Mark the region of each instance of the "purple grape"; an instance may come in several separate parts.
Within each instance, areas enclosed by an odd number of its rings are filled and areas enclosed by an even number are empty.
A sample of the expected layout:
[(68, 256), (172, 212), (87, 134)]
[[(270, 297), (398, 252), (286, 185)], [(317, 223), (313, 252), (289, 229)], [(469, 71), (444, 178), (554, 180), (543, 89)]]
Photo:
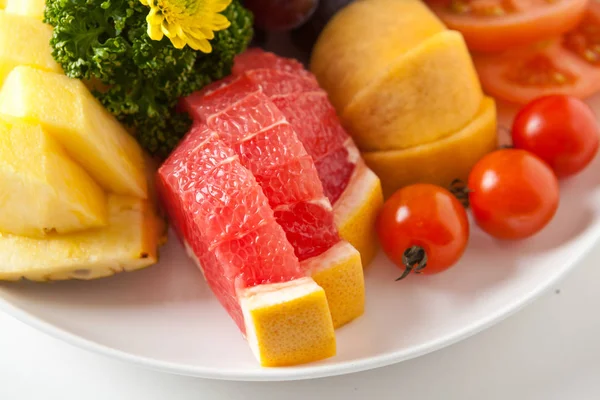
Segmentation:
[(319, 0), (244, 0), (244, 6), (254, 13), (256, 27), (268, 31), (288, 31), (300, 26), (310, 18), (319, 4)]
[(340, 9), (353, 2), (353, 0), (321, 0), (318, 5), (311, 18), (304, 24), (291, 32), (291, 36), (293, 43), (303, 51), (310, 52), (319, 35), (329, 21)]

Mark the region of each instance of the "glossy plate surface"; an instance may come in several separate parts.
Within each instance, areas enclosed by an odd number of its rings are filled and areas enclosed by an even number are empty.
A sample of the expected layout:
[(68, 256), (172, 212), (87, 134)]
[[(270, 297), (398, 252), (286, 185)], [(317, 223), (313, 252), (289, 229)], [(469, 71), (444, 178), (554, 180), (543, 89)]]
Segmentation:
[[(437, 276), (413, 276), (401, 282), (393, 281), (400, 273), (381, 253), (366, 273), (368, 301), (366, 315), (338, 331), (338, 356), (322, 362), (290, 368), (265, 369), (258, 366), (240, 333), (213, 296), (175, 238), (162, 250), (162, 263), (147, 270), (91, 282), (65, 282), (52, 284), (0, 283), (0, 307), (25, 322), (56, 337), (89, 350), (158, 370), (208, 378), (238, 380), (288, 380), (321, 377), (361, 371), (403, 361), (444, 347), (480, 331), (516, 311), (552, 285), (567, 272), (594, 246), (600, 237), (600, 161), (598, 157), (584, 173), (561, 183), (561, 203), (556, 217), (544, 231), (533, 239), (517, 242), (497, 242), (474, 227), (468, 250), (458, 266)], [(596, 111), (600, 109), (600, 98), (592, 102)], [(503, 110), (503, 121), (507, 121), (511, 110)]]

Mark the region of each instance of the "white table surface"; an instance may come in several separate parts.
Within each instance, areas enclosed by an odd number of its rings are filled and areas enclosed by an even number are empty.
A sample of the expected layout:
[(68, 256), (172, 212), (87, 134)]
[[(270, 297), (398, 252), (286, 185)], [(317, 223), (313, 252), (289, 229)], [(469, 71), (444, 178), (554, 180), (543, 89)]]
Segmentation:
[(455, 345), (423, 357), (390, 367), (341, 377), (288, 383), (244, 383), (213, 381), (168, 375), (143, 369), (87, 352), (49, 337), (0, 312), (0, 400), (113, 400), (262, 399), (292, 400), (297, 399), (345, 399), (476, 400), (564, 400), (600, 399), (600, 246), (586, 260), (562, 282), (524, 310), (486, 331)]

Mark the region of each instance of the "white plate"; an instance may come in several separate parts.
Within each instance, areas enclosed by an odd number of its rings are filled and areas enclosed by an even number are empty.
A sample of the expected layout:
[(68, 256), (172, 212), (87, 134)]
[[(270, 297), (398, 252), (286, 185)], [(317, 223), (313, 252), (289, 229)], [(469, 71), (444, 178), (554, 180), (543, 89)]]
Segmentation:
[(268, 369), (259, 367), (238, 330), (204, 284), (200, 272), (187, 260), (179, 243), (173, 238), (163, 252), (161, 264), (146, 270), (91, 282), (67, 282), (45, 285), (25, 283), (0, 285), (0, 307), (23, 321), (60, 339), (93, 351), (155, 369), (180, 374), (219, 379), (244, 380), (292, 380), (344, 374), (392, 364), (430, 352), (465, 338), (497, 322), (527, 303), (553, 284), (576, 264), (595, 244), (600, 235), (600, 158), (582, 174), (561, 184), (561, 203), (555, 219), (542, 233), (530, 240), (506, 243), (493, 240), (474, 227), (468, 250), (458, 266), (437, 276), (412, 276), (400, 283), (393, 280), (401, 273), (380, 254), (366, 274), (368, 299), (366, 315), (338, 331), (338, 356), (322, 362), (290, 368)]

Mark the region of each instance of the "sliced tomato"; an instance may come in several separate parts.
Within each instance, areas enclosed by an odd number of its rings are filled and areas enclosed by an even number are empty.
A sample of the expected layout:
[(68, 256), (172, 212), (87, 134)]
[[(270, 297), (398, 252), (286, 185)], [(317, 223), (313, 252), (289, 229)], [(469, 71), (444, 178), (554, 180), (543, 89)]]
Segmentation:
[(596, 67), (600, 66), (600, 2), (597, 0), (593, 0), (588, 7), (584, 18), (580, 24), (572, 30), (568, 32), (563, 36), (562, 43), (564, 47), (575, 53), (582, 59), (588, 63)]
[(583, 21), (574, 29), (563, 35), (550, 40), (516, 48), (497, 54), (475, 54), (473, 59), (485, 91), (490, 95), (513, 103), (524, 104), (538, 97), (551, 94), (559, 94), (570, 95), (581, 98), (586, 98), (600, 90), (600, 4), (595, 1), (590, 5)]
[(586, 7), (590, 0), (426, 0), (432, 9), (449, 28), (460, 31), (463, 35), (470, 49), (479, 52), (493, 52), (502, 51), (514, 46), (519, 46), (558, 36), (574, 28), (583, 18)]
[(527, 47), (508, 51), (501, 54), (488, 56), (475, 56), (474, 61), (483, 87), (486, 93), (494, 97), (518, 104), (525, 104), (538, 97), (551, 94), (564, 94), (584, 98), (594, 94), (600, 87), (600, 69), (587, 64), (575, 53), (563, 47), (560, 39), (551, 41)]

